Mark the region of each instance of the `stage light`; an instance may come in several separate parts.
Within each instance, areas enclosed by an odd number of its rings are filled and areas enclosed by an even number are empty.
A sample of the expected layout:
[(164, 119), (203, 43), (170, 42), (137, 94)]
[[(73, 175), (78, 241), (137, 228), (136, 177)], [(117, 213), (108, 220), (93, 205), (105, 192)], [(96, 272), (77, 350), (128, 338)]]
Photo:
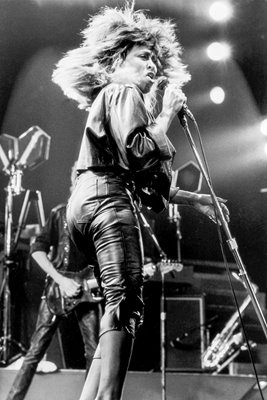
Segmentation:
[(225, 90), (224, 92), (223, 88), (216, 86), (218, 87), (213, 87), (210, 92), (210, 98), (213, 103), (218, 104), (222, 104), (224, 102), (225, 98)]
[(211, 5), (209, 9), (209, 13), (211, 18), (215, 21), (221, 23), (228, 21), (232, 16), (233, 12), (233, 8), (230, 2), (228, 1), (216, 1), (211, 4)]
[(260, 125), (260, 130), (263, 135), (267, 136), (267, 118), (266, 118), (264, 119), (263, 119)]
[(212, 42), (207, 48), (207, 54), (210, 59), (214, 61), (218, 61), (225, 60), (230, 57), (231, 53), (231, 51), (230, 47), (227, 43), (219, 42)]

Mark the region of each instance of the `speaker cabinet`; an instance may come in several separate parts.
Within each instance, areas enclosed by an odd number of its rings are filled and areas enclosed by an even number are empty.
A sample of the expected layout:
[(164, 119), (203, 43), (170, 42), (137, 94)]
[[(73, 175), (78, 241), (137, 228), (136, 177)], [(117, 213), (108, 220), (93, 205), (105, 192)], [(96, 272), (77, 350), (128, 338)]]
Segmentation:
[(166, 371), (200, 371), (202, 368), (202, 360), (201, 360), (205, 345), (205, 321), (204, 300), (204, 296), (189, 296), (167, 297), (166, 300)]

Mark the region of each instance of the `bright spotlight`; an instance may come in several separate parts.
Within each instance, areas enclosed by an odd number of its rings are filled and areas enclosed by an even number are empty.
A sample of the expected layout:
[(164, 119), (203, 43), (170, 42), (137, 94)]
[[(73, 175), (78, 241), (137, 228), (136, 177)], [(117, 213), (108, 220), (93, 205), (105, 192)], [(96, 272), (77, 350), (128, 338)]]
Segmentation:
[(267, 136), (267, 118), (266, 118), (263, 120), (262, 121), (260, 125), (260, 130), (263, 135)]
[(212, 42), (207, 48), (207, 54), (210, 59), (214, 61), (219, 61), (227, 59), (230, 56), (231, 52), (230, 47), (227, 43), (219, 42)]
[(216, 1), (212, 3), (209, 9), (209, 13), (211, 18), (215, 21), (221, 23), (228, 21), (231, 17), (233, 13), (233, 9), (232, 6), (229, 1), (225, 0), (226, 1)]
[(225, 98), (225, 91), (220, 87), (215, 87), (211, 89), (210, 94), (210, 98), (213, 103), (218, 104), (222, 104), (224, 102)]

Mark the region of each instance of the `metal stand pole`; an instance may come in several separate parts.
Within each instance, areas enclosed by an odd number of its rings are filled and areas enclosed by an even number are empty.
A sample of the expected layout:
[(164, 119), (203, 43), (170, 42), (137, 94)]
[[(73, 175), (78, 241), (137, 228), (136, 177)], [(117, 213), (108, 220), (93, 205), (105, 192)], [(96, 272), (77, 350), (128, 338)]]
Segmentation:
[(232, 236), (227, 222), (225, 218), (219, 202), (215, 194), (213, 189), (207, 172), (204, 166), (201, 158), (198, 152), (190, 131), (188, 127), (186, 116), (184, 115), (179, 116), (181, 124), (189, 142), (204, 178), (208, 186), (215, 210), (217, 216), (224, 230), (225, 234), (227, 238), (227, 243), (239, 269), (239, 274), (251, 298), (252, 303), (261, 325), (266, 338), (267, 340), (267, 324), (254, 291), (253, 287), (249, 279), (244, 265), (238, 250), (238, 246), (236, 240)]
[(17, 181), (17, 172), (15, 169), (11, 174), (10, 180), (7, 188), (7, 192), (5, 210), (5, 218), (4, 263), (4, 268), (3, 281), (1, 288), (0, 296), (3, 300), (2, 331), (2, 336), (0, 339), (0, 364), (7, 365), (12, 362), (18, 357), (16, 356), (11, 358), (10, 355), (9, 342), (15, 345), (23, 352), (27, 352), (23, 345), (12, 338), (11, 333), (11, 308), (10, 277), (10, 269), (14, 263), (13, 259), (20, 237), (21, 232), (25, 225), (26, 220), (31, 202), (34, 200), (35, 202), (37, 212), (38, 220), (40, 227), (44, 226), (45, 220), (41, 194), (39, 191), (34, 192), (29, 190), (27, 190), (25, 195), (18, 226), (14, 241), (12, 241), (13, 217), (13, 196), (21, 193), (21, 173), (20, 176), (20, 185), (14, 184), (14, 175)]
[(0, 298), (2, 298), (3, 305), (2, 324), (2, 335), (3, 335), (0, 339), (0, 362), (6, 365), (10, 355), (9, 352), (8, 343), (12, 342), (11, 335), (11, 298), (9, 281), (10, 277), (10, 269), (14, 262), (12, 259), (12, 237), (13, 215), (12, 216), (13, 207), (14, 181), (15, 171), (12, 169), (10, 173), (10, 179), (6, 191), (5, 216), (4, 248), (4, 258), (3, 279), (3, 283), (1, 289)]
[(66, 362), (64, 352), (63, 346), (61, 333), (59, 327), (58, 327), (56, 331), (58, 342), (59, 347), (60, 351), (62, 366), (63, 370), (64, 369), (68, 368), (66, 366)]
[(181, 228), (181, 216), (177, 204), (169, 204), (169, 221), (175, 223), (176, 227), (176, 231), (177, 249), (177, 259), (178, 263), (181, 263), (181, 244), (182, 236), (180, 226)]
[(145, 217), (141, 211), (139, 211), (139, 214), (143, 225), (148, 231), (158, 251), (160, 255), (161, 259), (163, 259), (167, 260), (167, 256), (165, 252), (164, 252), (160, 246), (156, 237), (150, 225), (147, 221)]
[(164, 274), (162, 271), (161, 276), (161, 295), (160, 318), (160, 322), (161, 330), (160, 328), (161, 346), (161, 387), (162, 391), (161, 392), (161, 396), (162, 400), (166, 400), (166, 306), (165, 287), (165, 283)]
[[(161, 378), (162, 400), (166, 400), (166, 312), (165, 289), (165, 285), (164, 272), (165, 271), (161, 270), (161, 289), (160, 312), (160, 327), (161, 349)], [(141, 211), (138, 212), (142, 221), (143, 225), (148, 231), (156, 247), (159, 252), (161, 258), (167, 260), (167, 256), (160, 246), (156, 237), (151, 227)]]

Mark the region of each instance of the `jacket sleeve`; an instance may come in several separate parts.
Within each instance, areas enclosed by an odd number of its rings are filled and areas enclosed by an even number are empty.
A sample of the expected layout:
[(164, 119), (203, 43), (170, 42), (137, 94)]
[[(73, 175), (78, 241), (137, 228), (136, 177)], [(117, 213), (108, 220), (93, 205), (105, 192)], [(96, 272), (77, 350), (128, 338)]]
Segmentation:
[(47, 253), (48, 254), (51, 246), (57, 246), (58, 236), (57, 231), (56, 216), (56, 212), (53, 210), (51, 210), (50, 214), (45, 224), (40, 233), (36, 238), (32, 245), (31, 246), (30, 253), (32, 254), (37, 251), (43, 251)]
[[(114, 85), (110, 90), (107, 97), (107, 125), (112, 144), (113, 150), (117, 148), (117, 155), (119, 162), (122, 167), (136, 171), (145, 169), (157, 163), (159, 160), (166, 159), (165, 150), (162, 145), (165, 140), (149, 133), (149, 126), (154, 123), (153, 118), (148, 114), (141, 92), (135, 86), (129, 85)], [(168, 156), (171, 156), (168, 151)]]

